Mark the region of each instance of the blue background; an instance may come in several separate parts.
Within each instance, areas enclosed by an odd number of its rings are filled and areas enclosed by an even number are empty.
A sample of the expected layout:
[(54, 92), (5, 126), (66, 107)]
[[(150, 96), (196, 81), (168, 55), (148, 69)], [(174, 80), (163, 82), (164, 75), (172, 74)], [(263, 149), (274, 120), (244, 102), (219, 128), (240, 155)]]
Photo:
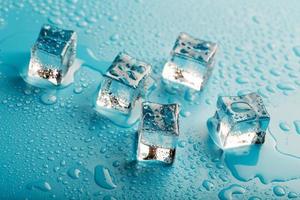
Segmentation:
[[(219, 199), (275, 199), (299, 198), (300, 192), (300, 152), (299, 148), (300, 138), (300, 78), (300, 2), (295, 0), (285, 1), (245, 1), (229, 0), (223, 1), (183, 0), (147, 1), (143, 0), (131, 1), (29, 0), (17, 1), (1, 0), (0, 5), (0, 176), (0, 199), (7, 199)], [(117, 54), (121, 50), (125, 50), (133, 56), (151, 63), (153, 67), (153, 77), (156, 81), (155, 89), (147, 99), (164, 103), (169, 102), (177, 102), (181, 105), (180, 120), (180, 136), (175, 163), (171, 166), (150, 166), (138, 164), (135, 160), (137, 124), (129, 129), (120, 128), (95, 113), (92, 108), (95, 95), (103, 73)], [(265, 144), (237, 151), (223, 152), (216, 148), (207, 135), (206, 120), (215, 113), (217, 95), (233, 95), (245, 93), (256, 90), (263, 98), (271, 117)], [(73, 84), (66, 88), (55, 91), (36, 88), (25, 83), (19, 74), (20, 69), (28, 66), (30, 49), (37, 37), (40, 28), (43, 23), (50, 23), (62, 27), (76, 30), (78, 34), (78, 62), (82, 63)], [(161, 71), (177, 36), (181, 30), (201, 39), (213, 41), (219, 45), (213, 74), (204, 91), (194, 97), (185, 97), (175, 94), (166, 93), (161, 84)]]

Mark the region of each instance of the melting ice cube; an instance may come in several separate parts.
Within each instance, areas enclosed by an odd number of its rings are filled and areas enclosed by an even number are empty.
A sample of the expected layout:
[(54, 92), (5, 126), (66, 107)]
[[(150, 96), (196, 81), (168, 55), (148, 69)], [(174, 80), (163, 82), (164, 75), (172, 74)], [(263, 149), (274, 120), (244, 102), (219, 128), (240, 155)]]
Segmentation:
[(160, 161), (169, 164), (173, 162), (175, 157), (176, 147), (179, 134), (178, 115), (179, 111), (178, 104), (160, 104), (149, 102), (144, 102), (142, 110), (142, 117), (139, 128), (138, 135), (139, 133), (137, 156), (138, 160), (145, 160)]
[(117, 124), (123, 126), (129, 126), (136, 122), (140, 115), (141, 109), (141, 105), (142, 93), (144, 93), (146, 80), (151, 72), (151, 66), (147, 64), (132, 57), (125, 53), (119, 53), (108, 70), (100, 86), (96, 102), (96, 110), (110, 119)]
[(62, 82), (70, 67), (73, 63), (76, 57), (77, 34), (74, 31), (61, 29), (51, 25), (44, 24), (41, 29), (37, 40), (31, 50), (31, 57), (28, 72), (29, 77), (34, 79), (44, 79), (50, 82), (55, 85), (60, 85)]
[(262, 98), (258, 94), (254, 93), (250, 93), (245, 95), (239, 96), (233, 96), (219, 97), (217, 103), (217, 110), (214, 116), (209, 119), (207, 123), (210, 135), (213, 140), (219, 148), (225, 149), (249, 145), (254, 144), (260, 144), (264, 143), (265, 136), (266, 132), (270, 119), (269, 115), (263, 103)]
[(213, 67), (213, 63), (215, 52), (216, 54), (217, 46), (215, 43), (197, 39), (185, 33), (181, 33), (178, 37), (176, 41), (172, 51), (170, 60), (165, 64), (163, 70), (162, 75), (167, 85), (178, 84), (179, 88), (186, 88), (180, 86), (185, 86), (193, 90), (200, 91), (203, 87), (208, 79), (212, 71)]

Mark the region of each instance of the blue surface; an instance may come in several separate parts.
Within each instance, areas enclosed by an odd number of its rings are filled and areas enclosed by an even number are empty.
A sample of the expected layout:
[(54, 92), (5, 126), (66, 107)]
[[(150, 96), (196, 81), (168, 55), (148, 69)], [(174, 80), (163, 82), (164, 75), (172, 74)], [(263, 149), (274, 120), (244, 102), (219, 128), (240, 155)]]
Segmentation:
[[(236, 198), (250, 199), (299, 198), (300, 192), (300, 153), (299, 149), (300, 135), (300, 115), (299, 110), (300, 92), (300, 52), (299, 1), (294, 0), (288, 1), (198, 1), (194, 0), (162, 1), (87, 1), (25, 0), (21, 2), (13, 1), (0, 1), (0, 8), (0, 151), (0, 199), (206, 199), (225, 199)], [(133, 56), (152, 64), (154, 69), (153, 77), (156, 81), (156, 86), (148, 100), (165, 103), (177, 102), (181, 104), (180, 121), (180, 135), (175, 164), (171, 166), (148, 166), (137, 164), (135, 160), (137, 125), (129, 129), (119, 128), (94, 112), (92, 108), (97, 88), (102, 79), (101, 72), (105, 72), (112, 60), (120, 50), (125, 50)], [(242, 94), (256, 90), (263, 98), (271, 118), (265, 144), (241, 151), (228, 151), (224, 153), (215, 147), (207, 135), (206, 120), (215, 113), (217, 96)], [(25, 83), (18, 73), (28, 65), (31, 47), (36, 39), (41, 26), (45, 23), (52, 23), (67, 29), (75, 29), (78, 34), (78, 62), (81, 66), (72, 85), (55, 91), (36, 88)], [(216, 65), (210, 80), (201, 94), (194, 96), (182, 96), (175, 94), (166, 93), (160, 82), (162, 68), (168, 57), (177, 36), (182, 30), (202, 39), (216, 42), (219, 47), (216, 57)]]

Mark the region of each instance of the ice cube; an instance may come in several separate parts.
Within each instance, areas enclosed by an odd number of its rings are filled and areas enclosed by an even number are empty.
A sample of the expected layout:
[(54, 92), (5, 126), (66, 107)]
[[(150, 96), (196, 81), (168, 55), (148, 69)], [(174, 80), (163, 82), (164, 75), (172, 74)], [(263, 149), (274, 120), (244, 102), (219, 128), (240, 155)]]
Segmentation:
[(217, 103), (217, 110), (214, 116), (208, 120), (207, 124), (211, 138), (220, 148), (225, 149), (239, 147), (254, 144), (260, 144), (264, 143), (265, 136), (266, 132), (270, 119), (270, 117), (264, 105), (261, 97), (256, 93), (250, 93), (245, 95), (239, 96), (219, 96)]
[(210, 76), (213, 69), (213, 63), (215, 54), (218, 46), (214, 43), (194, 38), (186, 33), (181, 33), (178, 37), (171, 53), (171, 58), (165, 63), (162, 75), (168, 85), (172, 86), (174, 83), (178, 85), (177, 89), (183, 90), (189, 88), (195, 91), (200, 91), (204, 86), (206, 82)]
[(59, 85), (61, 84), (71, 65), (74, 63), (76, 56), (77, 34), (71, 30), (64, 30), (48, 24), (44, 24), (41, 29), (38, 38), (35, 43), (31, 50), (31, 57), (28, 72), (28, 77), (35, 79), (42, 79), (46, 80), (55, 85)]
[(145, 93), (145, 83), (147, 79), (151, 72), (151, 66), (128, 55), (128, 54), (121, 52), (117, 56), (107, 71), (101, 84), (99, 90), (96, 101), (96, 110), (110, 119), (117, 124), (123, 126), (129, 126), (133, 124), (140, 117), (141, 107), (142, 93)]
[(158, 161), (170, 164), (174, 161), (175, 157), (176, 147), (179, 134), (179, 130), (178, 117), (179, 109), (178, 104), (161, 104), (149, 102), (144, 102), (142, 107), (142, 118), (140, 122), (138, 133), (139, 134), (137, 154), (137, 159), (144, 161)]

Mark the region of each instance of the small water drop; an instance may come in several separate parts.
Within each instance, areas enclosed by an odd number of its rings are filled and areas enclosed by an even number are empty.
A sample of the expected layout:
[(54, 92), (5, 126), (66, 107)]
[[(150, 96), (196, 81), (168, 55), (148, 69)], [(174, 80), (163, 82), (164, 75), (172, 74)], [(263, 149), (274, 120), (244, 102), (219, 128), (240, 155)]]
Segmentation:
[(248, 199), (249, 200), (261, 200), (261, 198), (256, 196), (253, 196)]
[(285, 122), (280, 122), (279, 125), (280, 129), (287, 132), (288, 131), (290, 130), (290, 126)]
[(252, 19), (252, 21), (256, 23), (257, 24), (261, 23), (260, 22), (257, 16), (253, 16)]
[(111, 41), (115, 41), (119, 40), (119, 35), (118, 34), (115, 34), (111, 35), (110, 39)]
[(293, 46), (293, 51), (296, 56), (300, 57), (300, 46), (295, 46), (294, 48)]
[(295, 127), (296, 132), (299, 134), (300, 134), (300, 120), (295, 120), (293, 123)]
[(5, 24), (5, 20), (2, 18), (0, 18), (0, 28), (2, 28)]
[(114, 15), (115, 16), (110, 16), (109, 19), (108, 17), (109, 21), (113, 21), (111, 22), (116, 21), (118, 20), (118, 16)]
[(184, 148), (186, 145), (186, 141), (182, 140), (178, 142), (178, 146), (182, 148)]
[(214, 185), (211, 181), (205, 180), (204, 180), (202, 184), (202, 185), (207, 191), (211, 191), (214, 187)]
[(180, 113), (181, 116), (184, 117), (189, 117), (191, 114), (191, 112), (183, 110), (181, 110)]
[(113, 164), (114, 167), (119, 167), (120, 166), (120, 162), (118, 161), (114, 161)]
[(245, 89), (246, 90), (241, 90), (237, 92), (237, 95), (240, 96), (245, 95), (252, 92), (251, 90)]
[(73, 91), (75, 94), (79, 94), (82, 93), (83, 89), (83, 88), (79, 86), (80, 87), (75, 87)]
[(238, 77), (237, 79), (236, 77), (236, 82), (239, 84), (245, 84), (249, 82), (249, 80), (247, 78), (243, 77)]
[(275, 76), (280, 76), (281, 73), (280, 70), (276, 69), (278, 68), (274, 68), (270, 70), (270, 73)]
[(47, 105), (51, 105), (56, 103), (57, 102), (57, 98), (54, 94), (50, 93), (46, 93), (42, 95), (41, 98), (42, 103), (46, 104)]
[(103, 197), (103, 200), (118, 200), (114, 197), (109, 195), (107, 195)]

